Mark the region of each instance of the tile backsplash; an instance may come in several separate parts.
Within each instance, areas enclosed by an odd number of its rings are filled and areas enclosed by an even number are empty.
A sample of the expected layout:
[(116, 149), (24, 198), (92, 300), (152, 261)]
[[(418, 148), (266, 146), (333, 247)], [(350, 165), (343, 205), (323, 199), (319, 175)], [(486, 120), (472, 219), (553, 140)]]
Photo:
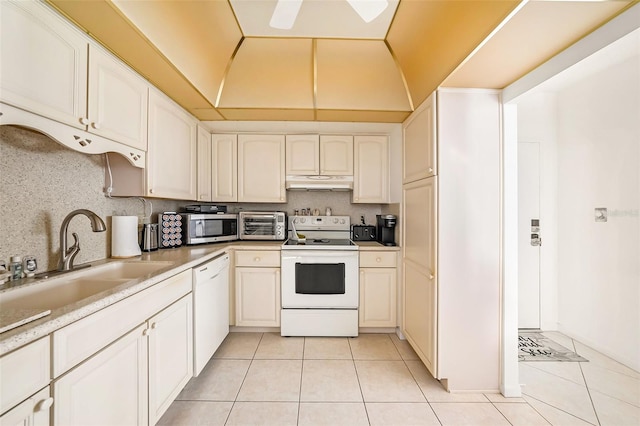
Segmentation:
[[(73, 219), (69, 228), (69, 237), (72, 242), (71, 232), (78, 232), (81, 250), (74, 263), (78, 264), (110, 257), (110, 217), (114, 215), (143, 215), (143, 204), (139, 198), (109, 198), (104, 195), (104, 156), (78, 153), (62, 146), (43, 134), (11, 126), (0, 126), (0, 223), (0, 260), (8, 261), (12, 255), (34, 255), (38, 260), (38, 271), (55, 270), (59, 254), (59, 238), (60, 226), (67, 214), (76, 209), (85, 208), (93, 211), (107, 222), (107, 232), (93, 233), (87, 218), (79, 215)], [(375, 224), (375, 215), (380, 214), (383, 206), (373, 204), (351, 204), (352, 192), (320, 192), (288, 191), (286, 204), (257, 204), (227, 203), (230, 211), (250, 210), (283, 211), (293, 215), (294, 209), (318, 208), (323, 215), (326, 207), (331, 207), (334, 215), (349, 215), (353, 223), (360, 223), (360, 216), (364, 216), (367, 224)], [(151, 199), (154, 212), (179, 210), (181, 206), (194, 202), (155, 199)]]

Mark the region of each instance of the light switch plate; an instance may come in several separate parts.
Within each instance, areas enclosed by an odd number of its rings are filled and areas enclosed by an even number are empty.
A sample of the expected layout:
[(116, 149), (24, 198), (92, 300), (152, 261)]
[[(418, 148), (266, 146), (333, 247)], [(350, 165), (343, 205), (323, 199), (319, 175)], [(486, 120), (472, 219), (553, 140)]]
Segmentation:
[(607, 222), (607, 208), (595, 208), (595, 222)]

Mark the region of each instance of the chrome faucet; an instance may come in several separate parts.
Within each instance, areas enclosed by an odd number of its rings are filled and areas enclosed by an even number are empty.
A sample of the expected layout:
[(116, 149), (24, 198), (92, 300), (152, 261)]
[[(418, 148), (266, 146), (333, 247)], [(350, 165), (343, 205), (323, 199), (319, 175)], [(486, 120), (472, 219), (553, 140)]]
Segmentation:
[(91, 211), (86, 209), (79, 209), (73, 211), (66, 216), (62, 223), (60, 231), (60, 258), (58, 264), (58, 271), (68, 271), (73, 269), (73, 262), (80, 250), (78, 235), (74, 232), (72, 235), (75, 241), (71, 247), (67, 247), (67, 233), (69, 224), (72, 218), (81, 213), (90, 219), (93, 232), (103, 232), (106, 230), (106, 226), (103, 220), (98, 215)]

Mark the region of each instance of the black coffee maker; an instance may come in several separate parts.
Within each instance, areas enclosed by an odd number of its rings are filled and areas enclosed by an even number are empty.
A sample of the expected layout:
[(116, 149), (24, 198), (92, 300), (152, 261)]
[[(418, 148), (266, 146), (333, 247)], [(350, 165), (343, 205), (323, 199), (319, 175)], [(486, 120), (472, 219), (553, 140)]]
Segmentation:
[(377, 223), (376, 228), (376, 233), (377, 241), (382, 244), (386, 246), (395, 246), (395, 228), (397, 221), (397, 217), (394, 215), (376, 215), (376, 219)]

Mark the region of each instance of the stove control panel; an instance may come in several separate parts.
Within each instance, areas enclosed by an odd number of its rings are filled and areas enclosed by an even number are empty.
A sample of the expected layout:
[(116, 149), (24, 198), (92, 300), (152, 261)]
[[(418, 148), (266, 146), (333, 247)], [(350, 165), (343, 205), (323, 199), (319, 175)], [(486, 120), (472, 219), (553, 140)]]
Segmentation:
[[(290, 216), (289, 221), (295, 225), (295, 229), (299, 231), (302, 230), (350, 230), (350, 216)], [(293, 227), (289, 226), (290, 230)]]

